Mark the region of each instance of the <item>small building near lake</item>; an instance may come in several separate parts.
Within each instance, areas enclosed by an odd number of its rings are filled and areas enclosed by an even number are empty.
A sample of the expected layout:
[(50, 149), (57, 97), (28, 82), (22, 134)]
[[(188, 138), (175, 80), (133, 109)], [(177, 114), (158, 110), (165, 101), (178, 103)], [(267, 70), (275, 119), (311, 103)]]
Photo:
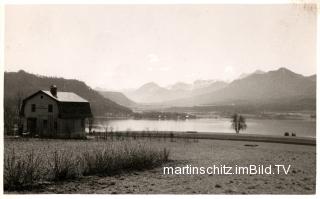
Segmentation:
[(92, 114), (89, 102), (76, 94), (71, 92), (58, 92), (57, 86), (51, 86), (49, 91), (41, 90), (24, 99), (21, 108), (20, 115), (23, 121), (23, 132), (27, 133), (31, 136), (59, 138), (78, 138), (85, 137), (85, 129), (86, 119), (92, 117)]

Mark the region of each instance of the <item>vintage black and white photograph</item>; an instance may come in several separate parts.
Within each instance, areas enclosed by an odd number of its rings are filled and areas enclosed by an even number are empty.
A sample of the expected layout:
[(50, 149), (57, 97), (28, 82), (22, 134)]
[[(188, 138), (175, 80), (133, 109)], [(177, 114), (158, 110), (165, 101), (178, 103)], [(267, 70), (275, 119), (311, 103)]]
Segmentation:
[(293, 2), (278, 4), (66, 4), (23, 5), (19, 4), (4, 5), (4, 45), (3, 133), (4, 137), (3, 162), (3, 191), (5, 195), (16, 194), (219, 194), (231, 195), (246, 194), (316, 194), (316, 130), (317, 4)]

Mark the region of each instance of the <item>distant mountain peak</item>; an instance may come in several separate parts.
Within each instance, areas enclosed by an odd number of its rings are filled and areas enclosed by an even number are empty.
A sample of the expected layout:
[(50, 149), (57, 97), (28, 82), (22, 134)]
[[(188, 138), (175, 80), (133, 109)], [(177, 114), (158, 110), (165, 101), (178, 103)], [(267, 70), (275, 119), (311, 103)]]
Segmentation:
[(138, 89), (156, 88), (160, 88), (160, 86), (154, 82), (149, 82), (144, 84)]
[(184, 82), (178, 82), (174, 84), (167, 87), (168, 89), (173, 90), (188, 90), (192, 89), (192, 85), (188, 84)]
[[(26, 74), (27, 72), (21, 69), (16, 73), (21, 73)], [(31, 74), (31, 73), (30, 72), (30, 74)]]
[(197, 81), (196, 79), (193, 83), (193, 89), (205, 88), (206, 87), (218, 81), (218, 80), (211, 79), (207, 80), (198, 79)]
[(263, 74), (267, 73), (263, 71), (258, 69), (259, 70), (254, 71), (253, 74)]
[(295, 73), (290, 70), (284, 67), (281, 67), (277, 70), (276, 71), (284, 73)]
[(141, 86), (160, 86), (154, 82), (149, 82), (147, 83), (146, 83), (143, 85)]
[(149, 82), (143, 85), (139, 88), (136, 90), (139, 92), (154, 92), (165, 89), (165, 88), (160, 87), (159, 85), (153, 82)]
[(245, 73), (241, 73), (239, 77), (238, 78), (238, 79), (242, 79), (247, 77), (251, 74)]
[(256, 70), (252, 73), (242, 73), (239, 77), (238, 79), (242, 79), (248, 77), (252, 75), (259, 74), (263, 74), (267, 73), (263, 71), (258, 69), (259, 70)]
[(276, 75), (280, 76), (279, 75), (282, 77), (290, 77), (299, 78), (303, 78), (304, 76), (300, 74), (298, 74), (284, 67), (282, 67), (278, 69), (273, 71), (269, 71), (268, 74)]
[(192, 83), (195, 84), (209, 84), (217, 81), (219, 80), (212, 79), (202, 80), (204, 79), (200, 79), (196, 80)]

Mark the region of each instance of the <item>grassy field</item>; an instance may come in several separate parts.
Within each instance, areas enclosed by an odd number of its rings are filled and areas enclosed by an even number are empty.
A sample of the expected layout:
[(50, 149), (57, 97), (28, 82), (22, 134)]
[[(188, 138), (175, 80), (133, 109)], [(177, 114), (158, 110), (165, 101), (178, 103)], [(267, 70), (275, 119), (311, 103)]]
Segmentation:
[(106, 141), (82, 140), (51, 140), (29, 139), (19, 139), (15, 140), (5, 140), (4, 177), (4, 189), (9, 191), (24, 190), (32, 190), (44, 182), (68, 180), (90, 175), (99, 175), (110, 176), (124, 172), (128, 172), (134, 170), (143, 170), (152, 168), (160, 165), (169, 160), (169, 151), (164, 147), (160, 148), (154, 147), (147, 143), (143, 143), (137, 140), (133, 141), (129, 140), (115, 141), (110, 142)]
[[(106, 194), (143, 194), (147, 193), (158, 194), (278, 194), (314, 194), (316, 182), (316, 147), (312, 145), (302, 145), (248, 141), (215, 140), (187, 138), (153, 138), (149, 137), (143, 138), (120, 138), (93, 140), (38, 140), (34, 139), (26, 140), (5, 140), (5, 157), (9, 158), (13, 152), (18, 156), (24, 156), (24, 160), (29, 158), (23, 154), (33, 150), (34, 156), (43, 157), (41, 163), (34, 163), (41, 168), (50, 168), (39, 170), (46, 171), (45, 179), (39, 180), (40, 185), (31, 189), (17, 190), (7, 189), (6, 193), (80, 193), (87, 194), (91, 193)], [(163, 166), (183, 166), (188, 165), (204, 167), (223, 164), (231, 166), (238, 165), (242, 166), (251, 164), (260, 165), (273, 165), (278, 164), (291, 165), (289, 173), (277, 175), (163, 175)], [(90, 163), (92, 158), (83, 158), (92, 154), (96, 154), (96, 149), (108, 152), (109, 156), (113, 157), (115, 151), (119, 151), (121, 165), (126, 165), (110, 172), (104, 172), (103, 166), (96, 166), (100, 158), (93, 158), (95, 164), (82, 166), (77, 164), (76, 170), (80, 170), (75, 177), (68, 174), (69, 178), (61, 178), (57, 174), (61, 173), (65, 176), (63, 169), (52, 169), (60, 167), (52, 166), (52, 161), (64, 166), (75, 163), (69, 158), (60, 160), (56, 154), (65, 154), (79, 160), (88, 159)], [(128, 154), (150, 154), (142, 156), (142, 161), (140, 158), (128, 167)], [(128, 152), (127, 148), (134, 148), (128, 151), (141, 151), (135, 149), (140, 149), (145, 152)]]

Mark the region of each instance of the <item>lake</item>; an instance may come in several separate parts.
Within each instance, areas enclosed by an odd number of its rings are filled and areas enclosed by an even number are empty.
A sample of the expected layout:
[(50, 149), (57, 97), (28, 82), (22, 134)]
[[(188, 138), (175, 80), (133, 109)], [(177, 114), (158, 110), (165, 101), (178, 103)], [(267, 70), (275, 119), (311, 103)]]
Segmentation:
[[(105, 120), (95, 121), (95, 131), (103, 131), (107, 125), (110, 131), (110, 127), (115, 131), (124, 131), (128, 130), (135, 131), (149, 130), (151, 131), (155, 130), (160, 131), (192, 131), (205, 132), (228, 133), (236, 133), (231, 127), (230, 119), (226, 118), (222, 118), (214, 119), (210, 118), (210, 119), (177, 120), (136, 120), (132, 119), (120, 120)], [(298, 136), (303, 137), (316, 137), (316, 121), (311, 119), (307, 120), (299, 120), (285, 119), (281, 120), (271, 119), (247, 119), (246, 121), (248, 128), (244, 131), (239, 132), (245, 134), (279, 135), (282, 136), (286, 132), (294, 133)]]

